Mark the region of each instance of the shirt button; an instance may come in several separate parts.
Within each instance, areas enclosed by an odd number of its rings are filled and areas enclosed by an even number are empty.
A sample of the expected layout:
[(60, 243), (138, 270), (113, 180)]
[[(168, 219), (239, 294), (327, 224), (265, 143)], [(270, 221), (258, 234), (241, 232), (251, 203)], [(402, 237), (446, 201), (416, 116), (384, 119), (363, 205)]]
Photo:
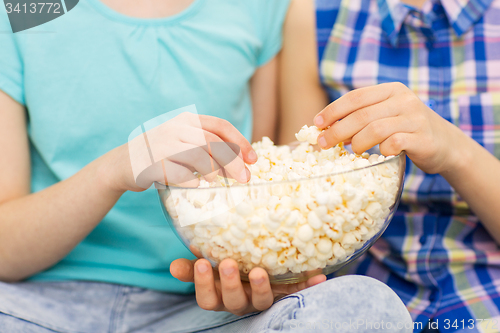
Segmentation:
[(435, 104), (436, 104), (435, 100), (431, 99), (429, 100), (426, 102), (425, 101), (425, 105), (434, 111), (435, 111)]

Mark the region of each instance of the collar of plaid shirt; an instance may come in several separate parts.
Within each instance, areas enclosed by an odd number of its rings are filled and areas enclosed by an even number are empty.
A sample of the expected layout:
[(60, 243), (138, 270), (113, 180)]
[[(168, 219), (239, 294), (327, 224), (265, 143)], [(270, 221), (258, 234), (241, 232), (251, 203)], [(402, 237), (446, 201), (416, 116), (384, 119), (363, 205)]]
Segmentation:
[[(410, 6), (406, 5), (399, 0), (378, 0), (379, 13), (381, 18), (381, 26), (383, 30), (387, 35), (391, 43), (395, 48), (398, 44), (398, 38), (404, 21), (409, 20), (414, 21), (409, 25), (418, 26), (429, 26), (434, 19), (435, 12), (433, 10), (434, 5), (440, 0), (432, 0), (425, 3), (420, 11), (414, 9)], [(493, 0), (447, 0), (440, 2), (443, 7), (449, 22), (458, 37), (468, 30), (471, 26), (481, 18)]]

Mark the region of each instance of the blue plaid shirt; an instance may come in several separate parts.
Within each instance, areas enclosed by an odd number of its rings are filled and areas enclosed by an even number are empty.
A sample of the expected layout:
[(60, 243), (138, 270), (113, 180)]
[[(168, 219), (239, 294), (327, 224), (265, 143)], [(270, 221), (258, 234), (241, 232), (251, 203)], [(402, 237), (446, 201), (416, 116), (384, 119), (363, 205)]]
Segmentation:
[[(428, 0), (421, 9), (415, 9), (396, 0), (316, 0), (317, 12), (317, 34), (321, 64), (320, 69), (322, 80), (332, 100), (353, 89), (388, 82), (399, 81), (408, 86), (432, 109), (476, 140), (498, 158), (500, 158), (500, 0)], [(499, 248), (464, 201), (459, 197), (443, 177), (424, 173), (408, 160), (402, 203), (388, 229), (368, 253), (337, 274), (362, 274), (374, 277), (386, 283), (395, 290), (407, 306), (415, 322), (415, 333), (431, 319), (436, 320), (441, 332), (500, 332), (500, 253)]]

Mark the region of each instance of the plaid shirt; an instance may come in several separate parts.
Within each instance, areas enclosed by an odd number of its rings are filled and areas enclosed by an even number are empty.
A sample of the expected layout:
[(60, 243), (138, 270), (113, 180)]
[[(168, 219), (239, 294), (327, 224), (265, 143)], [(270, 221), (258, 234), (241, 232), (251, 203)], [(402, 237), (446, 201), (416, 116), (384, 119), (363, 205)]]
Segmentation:
[[(395, 0), (316, 0), (317, 12), (319, 52), (321, 59), (321, 76), (332, 100), (353, 89), (387, 82), (398, 81), (404, 83), (430, 107), (443, 117), (457, 126), (500, 159), (500, 0), (429, 0), (420, 11)], [(500, 332), (500, 250), (473, 213), (441, 176), (426, 174), (408, 160), (404, 190), (400, 207), (388, 229), (368, 253), (348, 266), (340, 274), (353, 273), (369, 275), (386, 283), (395, 290), (407, 306), (414, 320), (426, 324), (430, 318), (438, 322), (440, 331), (489, 332)], [(481, 323), (480, 319), (491, 319)], [(415, 332), (420, 331), (415, 324)]]

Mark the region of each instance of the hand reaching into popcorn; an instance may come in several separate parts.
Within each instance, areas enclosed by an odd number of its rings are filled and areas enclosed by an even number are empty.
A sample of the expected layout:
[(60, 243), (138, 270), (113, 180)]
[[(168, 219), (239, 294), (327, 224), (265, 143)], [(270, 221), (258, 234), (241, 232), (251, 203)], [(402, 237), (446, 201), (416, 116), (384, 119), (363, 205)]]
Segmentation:
[(351, 91), (330, 104), (315, 117), (314, 122), (319, 129), (324, 131), (318, 136), (318, 143), (321, 148), (329, 148), (341, 142), (351, 142), (353, 151), (360, 153), (378, 144), (382, 155), (398, 155), (403, 149), (415, 165), (425, 172), (431, 174), (440, 173), (465, 201), (479, 218), (492, 237), (500, 244), (500, 225), (498, 218), (500, 211), (498, 203), (500, 176), (500, 161), (480, 144), (425, 105), (411, 90), (401, 83), (385, 83)]
[(266, 310), (273, 304), (274, 300), (318, 284), (326, 280), (326, 275), (317, 275), (304, 282), (295, 284), (275, 285), (270, 285), (268, 273), (262, 268), (256, 267), (249, 272), (249, 282), (241, 282), (237, 263), (232, 259), (225, 259), (220, 263), (218, 271), (213, 270), (208, 260), (204, 259), (191, 260), (185, 259), (178, 259), (171, 263), (170, 270), (173, 276), (184, 282), (195, 282), (197, 304), (205, 310), (230, 312), (237, 315)]
[(452, 124), (440, 116), (424, 104), (411, 90), (401, 83), (387, 83), (351, 91), (330, 104), (315, 117), (314, 122), (319, 129), (326, 129), (318, 138), (318, 143), (321, 148), (328, 148), (334, 146), (340, 142), (351, 142), (353, 152), (361, 153), (378, 144), (383, 155), (396, 155), (405, 150), (408, 156), (419, 168), (428, 173), (440, 173), (456, 166), (462, 157), (462, 151), (460, 145), (464, 140), (465, 134)]
[(199, 180), (194, 171), (208, 180), (212, 180), (219, 174), (225, 177), (233, 178), (242, 183), (246, 183), (250, 178), (250, 171), (246, 168), (245, 163), (251, 164), (256, 162), (257, 157), (250, 144), (237, 129), (225, 120), (214, 117), (184, 112), (173, 118), (164, 122), (129, 141), (128, 145), (120, 147), (121, 151), (128, 150), (130, 163), (124, 163), (126, 167), (117, 169), (127, 171), (117, 183), (121, 185), (124, 190), (140, 191), (150, 187), (155, 180), (171, 185), (178, 185), (190, 187), (198, 187)]

